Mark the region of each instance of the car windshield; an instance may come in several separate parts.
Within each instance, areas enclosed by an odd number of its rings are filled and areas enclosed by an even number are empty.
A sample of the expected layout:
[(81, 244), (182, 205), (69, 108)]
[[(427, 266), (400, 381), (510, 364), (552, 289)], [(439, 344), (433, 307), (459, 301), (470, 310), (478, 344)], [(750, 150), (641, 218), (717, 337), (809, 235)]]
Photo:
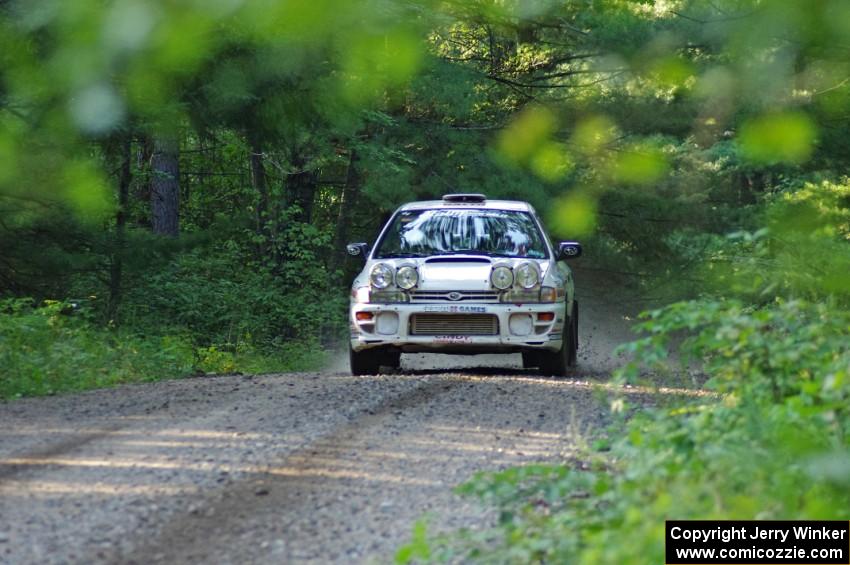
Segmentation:
[(381, 258), (459, 254), (479, 254), (489, 256), (543, 258), (548, 256), (543, 237), (534, 220), (528, 212), (488, 209), (429, 209), (400, 211), (396, 216), (376, 248), (374, 258)]

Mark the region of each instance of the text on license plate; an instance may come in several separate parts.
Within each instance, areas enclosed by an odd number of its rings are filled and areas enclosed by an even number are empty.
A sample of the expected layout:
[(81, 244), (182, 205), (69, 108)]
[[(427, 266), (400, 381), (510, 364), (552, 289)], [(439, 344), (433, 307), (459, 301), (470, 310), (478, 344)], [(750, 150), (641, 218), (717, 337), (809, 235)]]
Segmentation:
[(437, 343), (445, 343), (458, 344), (471, 343), (472, 341), (472, 336), (454, 335), (439, 335), (434, 337), (434, 341)]

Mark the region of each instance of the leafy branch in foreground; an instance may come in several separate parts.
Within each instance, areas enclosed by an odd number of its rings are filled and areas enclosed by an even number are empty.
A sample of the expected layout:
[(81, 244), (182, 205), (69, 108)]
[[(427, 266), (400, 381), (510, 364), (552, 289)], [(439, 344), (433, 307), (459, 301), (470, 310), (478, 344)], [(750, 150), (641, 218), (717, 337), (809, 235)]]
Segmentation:
[(663, 561), (664, 519), (842, 519), (850, 503), (850, 378), (850, 312), (826, 305), (799, 301), (779, 302), (763, 308), (749, 308), (736, 301), (692, 301), (679, 303), (645, 314), (639, 328), (650, 335), (626, 347), (635, 359), (619, 373), (620, 382), (637, 378), (639, 368), (664, 365), (669, 343), (679, 341), (680, 362), (700, 361), (709, 377), (706, 388), (722, 393), (636, 414), (626, 425), (621, 438), (609, 452), (587, 454), (583, 465), (539, 465), (483, 474), (459, 488), (460, 493), (476, 497), (498, 509), (498, 525), (484, 532), (465, 531), (430, 539), (429, 556), (434, 561), (465, 559), (488, 563), (556, 562), (561, 563), (658, 563)]

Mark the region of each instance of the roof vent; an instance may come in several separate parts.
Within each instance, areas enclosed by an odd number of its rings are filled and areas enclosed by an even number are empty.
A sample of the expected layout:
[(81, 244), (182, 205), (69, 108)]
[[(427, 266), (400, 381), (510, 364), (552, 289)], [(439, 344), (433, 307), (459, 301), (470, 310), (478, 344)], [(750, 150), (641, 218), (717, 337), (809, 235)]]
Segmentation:
[(456, 194), (447, 194), (443, 196), (443, 202), (460, 203), (482, 203), (486, 201), (485, 195), (472, 193), (460, 193)]

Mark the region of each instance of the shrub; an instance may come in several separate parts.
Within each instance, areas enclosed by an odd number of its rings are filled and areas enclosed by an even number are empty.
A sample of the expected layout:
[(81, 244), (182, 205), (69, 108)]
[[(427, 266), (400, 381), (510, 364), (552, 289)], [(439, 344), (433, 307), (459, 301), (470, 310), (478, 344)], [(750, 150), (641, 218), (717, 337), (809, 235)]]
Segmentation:
[(679, 303), (645, 314), (639, 328), (649, 336), (625, 347), (635, 359), (618, 374), (622, 381), (640, 379), (640, 368), (667, 367), (669, 347), (674, 337), (683, 363), (700, 361), (709, 379), (706, 386), (720, 394), (638, 414), (625, 425), (621, 438), (609, 452), (586, 453), (580, 464), (533, 466), (482, 474), (458, 489), (461, 493), (475, 496), (500, 509), (497, 527), (483, 533), (462, 532), (430, 540), (430, 545), (419, 540), (399, 552), (400, 561), (427, 556), (438, 561), (462, 559), (499, 563), (553, 562), (566, 563), (663, 563), (664, 519), (844, 519), (850, 503), (850, 348), (850, 313), (831, 306), (791, 300), (756, 309), (731, 301), (694, 301)]
[(99, 329), (93, 326), (74, 303), (47, 300), (41, 307), (34, 307), (31, 299), (0, 300), (0, 366), (4, 367), (0, 381), (0, 398), (40, 395), (112, 385), (117, 383), (145, 381), (184, 375), (192, 370), (193, 351), (191, 345), (183, 338), (172, 336), (142, 337), (126, 331)]

